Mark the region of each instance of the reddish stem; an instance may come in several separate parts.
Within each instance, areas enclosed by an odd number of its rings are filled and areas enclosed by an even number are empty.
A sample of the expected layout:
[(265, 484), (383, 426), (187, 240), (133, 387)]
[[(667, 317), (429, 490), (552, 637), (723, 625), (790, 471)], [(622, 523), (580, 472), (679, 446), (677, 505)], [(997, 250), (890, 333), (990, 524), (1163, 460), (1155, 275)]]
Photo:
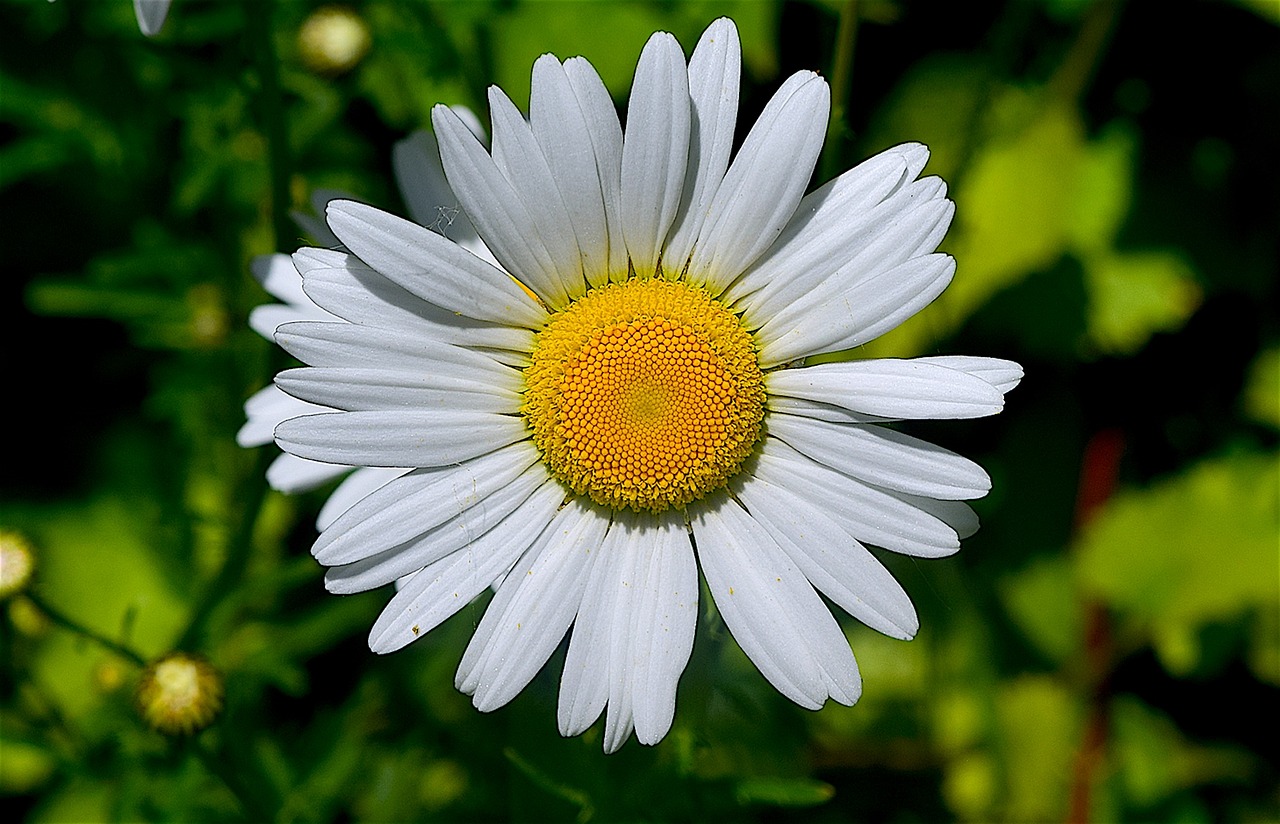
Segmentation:
[[(1085, 730), (1073, 764), (1067, 821), (1073, 824), (1088, 824), (1096, 773), (1106, 756), (1109, 721), (1109, 682), (1113, 647), (1110, 617), (1104, 605), (1094, 599), (1084, 602), (1084, 651), (1086, 672), (1089, 684), (1089, 707)], [(1077, 531), (1085, 527), (1114, 493), (1118, 482), (1120, 463), (1125, 444), (1123, 434), (1118, 430), (1105, 430), (1095, 434), (1089, 441), (1084, 451), (1075, 515), (1075, 527)]]

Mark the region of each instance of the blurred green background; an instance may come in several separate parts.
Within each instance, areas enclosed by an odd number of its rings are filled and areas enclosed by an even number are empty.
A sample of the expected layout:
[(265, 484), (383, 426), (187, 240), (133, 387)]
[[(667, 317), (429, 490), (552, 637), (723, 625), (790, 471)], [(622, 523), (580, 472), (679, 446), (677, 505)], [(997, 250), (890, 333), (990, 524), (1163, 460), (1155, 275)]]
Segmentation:
[[(37, 568), (30, 587), (0, 603), (0, 785), (5, 807), (32, 821), (1060, 821), (1259, 822), (1280, 820), (1280, 243), (1280, 2), (979, 1), (628, 2), (353, 0), (337, 15), (308, 0), (176, 0), (158, 38), (141, 36), (129, 0), (0, 0), (0, 215), (5, 253), (3, 339), (8, 468), (0, 474), (0, 527), (29, 539)], [(268, 300), (248, 271), (251, 257), (308, 242), (290, 216), (319, 188), (337, 188), (403, 214), (390, 163), (392, 143), (427, 123), (434, 102), (463, 103), (482, 113), (488, 82), (526, 103), (532, 60), (545, 51), (590, 58), (621, 105), (644, 39), (666, 28), (690, 50), (708, 21), (734, 16), (745, 46), (741, 135), (788, 72), (812, 67), (832, 78), (839, 117), (815, 184), (894, 142), (925, 141), (959, 208), (945, 247), (960, 263), (952, 289), (913, 321), (852, 355), (972, 354), (1018, 359), (1028, 374), (998, 418), (917, 426), (912, 430), (982, 462), (995, 487), (977, 506), (985, 526), (949, 560), (885, 559), (918, 604), (923, 628), (913, 643), (888, 640), (842, 616), (866, 682), (860, 704), (808, 713), (769, 688), (713, 617), (703, 617), (673, 730), (660, 745), (601, 755), (598, 729), (565, 741), (554, 728), (559, 656), (512, 705), (482, 716), (451, 686), (454, 668), (483, 607), (475, 604), (406, 650), (385, 658), (368, 653), (364, 638), (388, 593), (329, 597), (308, 551), (323, 492), (291, 498), (266, 491), (261, 473), (275, 450), (236, 447), (244, 399), (287, 360), (244, 325), (248, 310)], [(172, 738), (146, 727), (133, 704), (139, 664), (179, 647), (205, 656), (226, 674), (225, 709), (208, 730)], [(342, 60), (322, 23), (368, 39)]]

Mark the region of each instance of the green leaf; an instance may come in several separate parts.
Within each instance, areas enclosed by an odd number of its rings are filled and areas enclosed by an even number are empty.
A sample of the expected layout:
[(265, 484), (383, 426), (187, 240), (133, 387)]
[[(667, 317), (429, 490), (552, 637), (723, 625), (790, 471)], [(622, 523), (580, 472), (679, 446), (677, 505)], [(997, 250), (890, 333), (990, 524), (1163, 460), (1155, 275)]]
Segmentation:
[(1201, 291), (1195, 282), (1190, 267), (1180, 255), (1163, 252), (1103, 254), (1086, 261), (1085, 271), (1089, 292), (1088, 337), (1095, 348), (1109, 354), (1134, 354), (1156, 333), (1174, 331), (1182, 326), (1200, 304)]
[(110, 782), (77, 777), (43, 798), (41, 803), (28, 819), (35, 823), (61, 824), (73, 822), (107, 821), (117, 818), (111, 815), (113, 788)]
[(1002, 821), (1039, 821), (1062, 820), (1065, 813), (1072, 759), (1080, 743), (1083, 710), (1080, 697), (1053, 678), (1045, 676), (1022, 676), (1000, 686), (998, 703), (1006, 794)]
[[(152, 556), (152, 544), (157, 534), (158, 505), (146, 499), (103, 497), (88, 502), (45, 509), (40, 512), (40, 524), (29, 530), (38, 548), (37, 592), (55, 608), (98, 634), (130, 645), (147, 658), (169, 651), (185, 621), (186, 606)], [(31, 667), (35, 677), (68, 716), (79, 716), (104, 700), (94, 686), (94, 670), (113, 654), (61, 628), (50, 635), (37, 650)]]
[(1237, 4), (1252, 10), (1259, 16), (1265, 20), (1280, 26), (1280, 3), (1277, 3), (1272, 0), (1236, 0)]
[(946, 313), (956, 319), (966, 317), (992, 295), (1031, 272), (1048, 268), (1066, 251), (1070, 237), (1069, 227), (1081, 168), (1089, 157), (1083, 129), (1077, 110), (1060, 104), (1046, 103), (1023, 92), (1010, 92), (1001, 104), (1001, 117), (1011, 124), (980, 151), (955, 193), (956, 202), (964, 204), (956, 219), (956, 237), (949, 246), (961, 265), (956, 280), (944, 295)]
[(1228, 781), (1245, 782), (1256, 766), (1247, 751), (1233, 747), (1205, 747), (1193, 745), (1185, 739), (1171, 720), (1145, 705), (1136, 698), (1121, 696), (1112, 705), (1112, 746), (1127, 799), (1141, 806), (1151, 806), (1186, 788), (1202, 783)]
[(745, 806), (757, 804), (785, 807), (807, 807), (819, 805), (833, 799), (836, 790), (829, 784), (815, 779), (805, 778), (763, 777), (750, 777), (739, 780), (735, 788), (735, 796), (739, 803)]
[(562, 59), (582, 55), (591, 62), (614, 97), (620, 99), (628, 92), (639, 55), (646, 41), (656, 31), (671, 31), (689, 54), (706, 26), (721, 15), (733, 17), (739, 28), (745, 69), (766, 78), (777, 70), (774, 48), (776, 22), (774, 3), (745, 0), (708, 2), (704, 0), (667, 5), (632, 3), (603, 4), (562, 1), (557, 2), (524, 2), (492, 21), (494, 65), (495, 76), (491, 79), (523, 110), (527, 108), (530, 88), (530, 67), (539, 56), (549, 52)]
[(15, 738), (8, 734), (0, 734), (0, 752), (4, 753), (0, 761), (0, 792), (19, 794), (31, 793), (37, 790), (50, 778), (55, 768), (55, 762), (52, 754), (43, 747), (35, 743)]
[(1246, 413), (1252, 419), (1269, 425), (1275, 428), (1280, 428), (1280, 346), (1274, 346), (1261, 352), (1255, 359), (1249, 370), (1243, 401)]
[(585, 790), (565, 784), (548, 774), (512, 747), (508, 746), (503, 750), (503, 754), (512, 765), (536, 786), (553, 796), (563, 800), (577, 807), (579, 811), (576, 820), (581, 824), (591, 819), (595, 813), (595, 805), (589, 794)]
[[(991, 137), (976, 148), (953, 187), (952, 197), (960, 206), (944, 249), (957, 258), (957, 277), (931, 308), (864, 348), (868, 357), (917, 354), (927, 349), (939, 337), (949, 333), (996, 294), (1022, 281), (1030, 274), (1051, 269), (1070, 248), (1082, 173), (1096, 150), (1087, 142), (1078, 110), (1048, 97), (1043, 91), (1008, 88), (997, 95), (984, 119), (989, 121)], [(967, 156), (967, 143), (957, 142), (956, 159), (930, 165), (929, 171), (941, 170)], [(963, 94), (958, 105), (965, 106)]]
[(1063, 555), (1055, 555), (1036, 561), (1030, 566), (1001, 581), (999, 591), (1006, 609), (1024, 635), (1043, 653), (1055, 662), (1064, 662), (1080, 645), (1082, 634), (1082, 618), (1076, 586), (1069, 561)]
[(1133, 170), (1137, 139), (1129, 128), (1113, 125), (1096, 140), (1089, 143), (1076, 169), (1073, 197), (1066, 201), (1068, 242), (1075, 252), (1082, 256), (1111, 249), (1132, 202)]
[(1179, 675), (1191, 671), (1201, 660), (1196, 631), (1206, 624), (1245, 618), (1253, 610), (1273, 609), (1280, 597), (1280, 576), (1276, 540), (1280, 503), (1275, 492), (1280, 484), (1280, 460), (1272, 453), (1226, 457), (1202, 463), (1146, 489), (1122, 491), (1109, 502), (1081, 534), (1074, 554), (1079, 578), (1086, 591), (1111, 607), (1148, 637), (1169, 670)]

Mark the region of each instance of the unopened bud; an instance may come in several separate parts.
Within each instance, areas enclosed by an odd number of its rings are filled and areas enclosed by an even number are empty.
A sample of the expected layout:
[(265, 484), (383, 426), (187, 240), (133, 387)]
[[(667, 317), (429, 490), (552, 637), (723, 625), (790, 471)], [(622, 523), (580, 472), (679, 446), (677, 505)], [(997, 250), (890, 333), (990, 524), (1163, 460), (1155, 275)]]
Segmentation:
[(308, 68), (320, 74), (335, 75), (349, 71), (365, 56), (371, 44), (369, 28), (362, 18), (349, 9), (336, 6), (326, 6), (317, 10), (308, 17), (299, 31), (298, 42), (301, 59)]
[(222, 674), (203, 658), (185, 653), (177, 652), (165, 656), (147, 666), (142, 675), (137, 691), (137, 705), (146, 722), (160, 732), (171, 735), (191, 734), (208, 726), (222, 707), (224, 688)]
[(35, 565), (35, 556), (33, 547), (25, 538), (16, 532), (0, 530), (0, 599), (4, 599), (23, 591), (31, 580)]

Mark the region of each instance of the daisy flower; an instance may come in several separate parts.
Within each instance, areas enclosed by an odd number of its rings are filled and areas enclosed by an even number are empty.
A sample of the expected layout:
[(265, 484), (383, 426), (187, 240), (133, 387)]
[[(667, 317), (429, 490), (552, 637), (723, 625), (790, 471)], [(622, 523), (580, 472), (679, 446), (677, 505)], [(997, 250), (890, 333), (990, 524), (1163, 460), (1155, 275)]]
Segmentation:
[(935, 251), (954, 213), (941, 180), (919, 177), (929, 153), (917, 143), (889, 149), (804, 197), (825, 132), (829, 109), (828, 84), (810, 71), (785, 80), (731, 159), (738, 103), (740, 48), (735, 25), (723, 18), (707, 28), (688, 62), (674, 36), (655, 33), (640, 55), (623, 128), (601, 79), (585, 59), (543, 56), (534, 65), (528, 120), (498, 88), (490, 89), (491, 151), (446, 107), (435, 108), (433, 121), (448, 182), (498, 267), (415, 223), (348, 200), (328, 203), (328, 226), (347, 251), (304, 249), (293, 256), (308, 299), (338, 319), (282, 324), (275, 339), (308, 366), (280, 373), (275, 382), (289, 396), (330, 410), (288, 419), (275, 428), (276, 443), (297, 458), (340, 465), (409, 469), (336, 516), (313, 545), (332, 593), (364, 592), (412, 574), (371, 628), (370, 647), (381, 654), (409, 645), (498, 582), (461, 662), (455, 682), (482, 712), (501, 707), (525, 687), (569, 633), (557, 707), (561, 734), (579, 735), (605, 714), (603, 748), (614, 752), (631, 736), (656, 744), (672, 726), (678, 682), (693, 647), (702, 578), (727, 628), (769, 683), (804, 708), (857, 701), (862, 687), (853, 652), (819, 592), (859, 620), (895, 638), (910, 639), (919, 626), (911, 600), (866, 545), (920, 557), (948, 556), (977, 525), (965, 501), (986, 494), (990, 478), (972, 461), (889, 428), (892, 420), (990, 416), (1022, 374), (1017, 364), (985, 358), (933, 357), (804, 365), (807, 357), (858, 346), (891, 329), (932, 301), (953, 277), (954, 261)]

